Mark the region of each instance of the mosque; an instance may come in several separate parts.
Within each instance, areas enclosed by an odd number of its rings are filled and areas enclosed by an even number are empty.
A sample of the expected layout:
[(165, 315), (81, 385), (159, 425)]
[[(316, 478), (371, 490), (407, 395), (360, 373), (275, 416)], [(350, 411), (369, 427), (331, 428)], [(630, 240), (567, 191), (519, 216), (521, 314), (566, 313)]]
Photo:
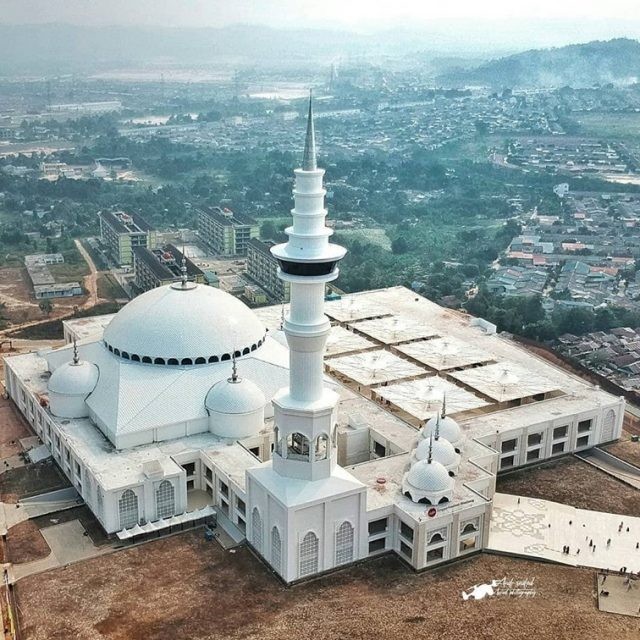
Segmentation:
[(184, 266), (181, 281), (146, 292), (111, 316), (66, 321), (64, 347), (5, 358), (6, 390), (107, 533), (132, 541), (212, 518), (234, 537), (245, 540), (282, 579), (289, 583), (386, 552), (393, 552), (418, 571), (481, 551), (486, 544), (497, 473), (617, 439), (621, 431), (625, 402), (527, 352), (496, 332), (494, 324), (440, 307), (402, 287), (360, 293), (325, 302), (325, 284), (336, 279), (345, 249), (330, 242), (322, 169), (317, 168), (313, 116), (310, 103), (303, 163), (295, 172), (293, 223), (287, 230), (288, 242), (273, 247), (281, 279), (290, 283), (291, 297), (287, 312), (275, 307), (252, 310), (225, 292), (189, 281)]

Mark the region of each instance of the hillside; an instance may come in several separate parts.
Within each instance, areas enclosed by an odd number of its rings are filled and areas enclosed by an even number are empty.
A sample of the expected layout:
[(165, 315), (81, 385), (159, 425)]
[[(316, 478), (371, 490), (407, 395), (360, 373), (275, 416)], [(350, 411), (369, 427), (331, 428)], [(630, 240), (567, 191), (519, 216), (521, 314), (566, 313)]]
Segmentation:
[(506, 87), (541, 87), (564, 86), (582, 87), (606, 83), (623, 84), (636, 83), (640, 77), (640, 42), (630, 39), (620, 38), (607, 41), (599, 41), (548, 49), (531, 50), (487, 62), (473, 69), (458, 69), (439, 76), (436, 81), (445, 86), (484, 85), (498, 89)]

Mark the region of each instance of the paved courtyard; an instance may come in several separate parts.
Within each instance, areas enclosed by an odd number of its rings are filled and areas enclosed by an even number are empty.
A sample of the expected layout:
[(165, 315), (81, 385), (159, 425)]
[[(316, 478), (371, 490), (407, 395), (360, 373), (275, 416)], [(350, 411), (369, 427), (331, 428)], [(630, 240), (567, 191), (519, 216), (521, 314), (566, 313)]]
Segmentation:
[[(507, 553), (540, 558), (573, 566), (583, 566), (616, 571), (626, 566), (628, 571), (640, 572), (640, 518), (580, 509), (546, 500), (496, 493), (491, 522), (488, 549)], [(562, 553), (565, 545), (569, 545), (569, 553)]]

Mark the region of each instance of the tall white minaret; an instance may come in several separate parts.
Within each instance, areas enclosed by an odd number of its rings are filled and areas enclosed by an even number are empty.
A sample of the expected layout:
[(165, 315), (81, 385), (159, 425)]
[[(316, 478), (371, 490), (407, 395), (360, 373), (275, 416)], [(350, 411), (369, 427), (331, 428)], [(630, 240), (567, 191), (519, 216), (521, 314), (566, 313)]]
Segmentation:
[(279, 278), (290, 283), (290, 298), (289, 313), (284, 322), (284, 330), (290, 350), (290, 376), (289, 387), (279, 391), (273, 399), (276, 430), (276, 444), (273, 457), (273, 468), (281, 475), (296, 478), (314, 480), (329, 477), (335, 464), (334, 430), (336, 421), (337, 394), (325, 387), (323, 380), (323, 357), (330, 324), (324, 313), (325, 284), (338, 278), (337, 264), (347, 251), (342, 247), (328, 242), (333, 231), (325, 226), (327, 211), (324, 205), (323, 170), (317, 168), (312, 103), (310, 95), (307, 128), (302, 167), (295, 170), (293, 225), (287, 228), (288, 242), (272, 247), (271, 252), (280, 263)]

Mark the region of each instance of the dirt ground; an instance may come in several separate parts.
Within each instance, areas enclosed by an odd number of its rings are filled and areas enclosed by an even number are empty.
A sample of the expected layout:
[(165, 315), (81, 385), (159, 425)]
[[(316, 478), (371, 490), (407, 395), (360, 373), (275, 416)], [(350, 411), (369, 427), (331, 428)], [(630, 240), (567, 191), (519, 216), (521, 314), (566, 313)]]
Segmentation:
[(533, 468), (520, 470), (497, 478), (496, 488), (499, 492), (544, 499), (567, 504), (577, 508), (618, 513), (623, 515), (640, 516), (640, 492), (574, 457), (564, 457), (557, 460), (543, 464)]
[(29, 427), (26, 422), (19, 413), (11, 401), (0, 397), (0, 460), (7, 458), (18, 453), (22, 450), (18, 440), (33, 435)]
[(622, 436), (619, 441), (611, 445), (603, 447), (604, 450), (618, 457), (623, 460), (639, 467), (640, 467), (640, 442), (632, 442), (628, 433), (623, 431)]
[(3, 502), (14, 503), (25, 497), (70, 486), (70, 484), (51, 458), (41, 462), (8, 470), (0, 475), (0, 496)]
[(37, 525), (32, 520), (28, 520), (11, 527), (7, 536), (5, 555), (7, 561), (17, 564), (36, 560), (47, 557), (51, 551), (47, 543), (41, 533)]
[[(8, 267), (0, 269), (0, 302), (6, 305), (3, 314), (14, 324), (20, 324), (31, 321), (38, 321), (46, 319), (33, 296), (32, 285), (25, 268)], [(87, 296), (78, 296), (71, 298), (60, 298), (52, 301), (53, 309), (49, 319), (70, 314), (75, 306), (81, 306), (88, 300)]]
[[(317, 640), (388, 640), (406, 637), (445, 640), (560, 639), (637, 640), (638, 620), (597, 611), (593, 571), (483, 554), (437, 570), (416, 574), (391, 555), (291, 588), (284, 587), (245, 547), (232, 554), (203, 539), (202, 530), (197, 530), (20, 580), (16, 587), (23, 638), (30, 640), (129, 640), (204, 639)], [(482, 601), (462, 601), (461, 592), (478, 583), (502, 577), (533, 580), (538, 595), (527, 600), (504, 596)]]

